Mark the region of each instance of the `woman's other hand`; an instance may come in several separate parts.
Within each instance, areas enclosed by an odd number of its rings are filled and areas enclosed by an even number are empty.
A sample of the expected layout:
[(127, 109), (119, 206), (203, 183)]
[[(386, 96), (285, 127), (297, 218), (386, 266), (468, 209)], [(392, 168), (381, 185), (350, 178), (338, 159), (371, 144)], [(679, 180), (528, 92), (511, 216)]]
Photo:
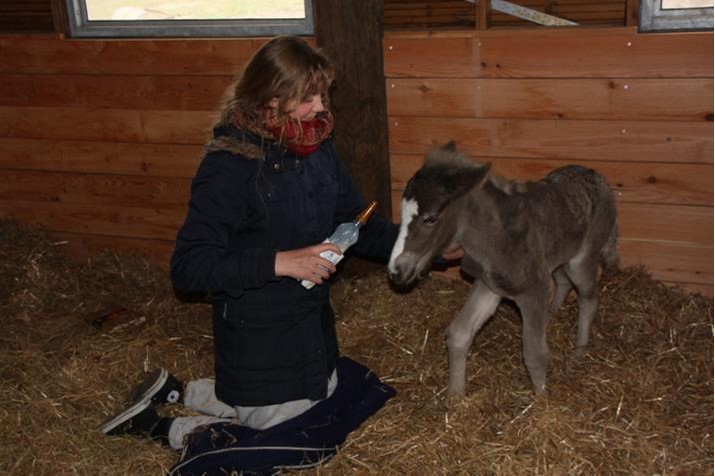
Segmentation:
[(458, 243), (452, 243), (443, 250), (441, 255), (444, 260), (450, 261), (457, 260), (462, 258), (464, 254), (464, 250)]

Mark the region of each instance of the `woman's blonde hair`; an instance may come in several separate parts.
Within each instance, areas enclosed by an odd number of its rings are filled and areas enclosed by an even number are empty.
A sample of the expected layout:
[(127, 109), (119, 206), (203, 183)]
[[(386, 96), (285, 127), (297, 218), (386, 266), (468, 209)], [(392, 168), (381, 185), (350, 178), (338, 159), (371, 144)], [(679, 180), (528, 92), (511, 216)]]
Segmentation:
[(273, 98), (278, 98), (280, 119), (288, 120), (288, 115), (285, 111), (286, 103), (291, 100), (304, 101), (316, 94), (322, 94), (326, 109), (328, 105), (327, 92), (333, 81), (335, 73), (332, 65), (326, 57), (299, 37), (291, 36), (281, 36), (271, 39), (256, 51), (245, 67), (239, 80), (230, 87), (226, 104), (222, 112), (221, 123), (230, 124), (238, 117), (242, 126), (256, 132), (264, 131), (265, 109)]

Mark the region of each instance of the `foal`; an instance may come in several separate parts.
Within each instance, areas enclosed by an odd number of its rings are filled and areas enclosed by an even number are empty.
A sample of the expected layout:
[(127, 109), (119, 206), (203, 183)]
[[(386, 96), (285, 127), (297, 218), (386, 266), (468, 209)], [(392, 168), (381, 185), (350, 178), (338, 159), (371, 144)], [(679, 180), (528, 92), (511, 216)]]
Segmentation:
[[(618, 268), (616, 209), (612, 192), (605, 178), (593, 170), (573, 165), (558, 168), (539, 181), (523, 183), (504, 179), (490, 172), (490, 165), (481, 165), (462, 153), (451, 142), (428, 152), (423, 166), (410, 180), (403, 195), (401, 207), (401, 227), (388, 267), (390, 279), (400, 286), (409, 285), (429, 269), (432, 259), (451, 242), (461, 245), (464, 251), (460, 268), (475, 279), (466, 303), (448, 328), (449, 379), (448, 393), (453, 396), (464, 396), (467, 354), (476, 333), (492, 315), (503, 297), (513, 300), (519, 307), (523, 323), (522, 342), (523, 358), (531, 379), (534, 393), (539, 395), (545, 392), (549, 352), (546, 337), (547, 314), (559, 307), (573, 286), (578, 293), (579, 314), (576, 354), (581, 357), (588, 342), (590, 328), (599, 303), (598, 272), (599, 262), (607, 272)], [(556, 290), (549, 310), (552, 277), (556, 284)]]

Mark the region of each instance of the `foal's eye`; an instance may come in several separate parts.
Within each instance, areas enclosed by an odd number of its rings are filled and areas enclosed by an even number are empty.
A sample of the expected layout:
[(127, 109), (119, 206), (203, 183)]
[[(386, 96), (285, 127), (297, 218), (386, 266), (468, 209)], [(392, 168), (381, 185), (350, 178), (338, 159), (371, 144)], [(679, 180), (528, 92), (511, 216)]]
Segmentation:
[(435, 215), (430, 214), (426, 214), (421, 217), (423, 224), (428, 225), (434, 225), (437, 221), (438, 217)]

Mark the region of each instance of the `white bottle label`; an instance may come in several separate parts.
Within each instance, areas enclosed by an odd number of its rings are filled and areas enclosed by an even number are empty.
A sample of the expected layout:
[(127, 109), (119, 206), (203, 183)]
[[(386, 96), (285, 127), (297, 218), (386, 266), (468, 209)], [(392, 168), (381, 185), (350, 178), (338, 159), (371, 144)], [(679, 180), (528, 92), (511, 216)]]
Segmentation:
[[(320, 256), (330, 261), (335, 265), (336, 265), (343, 259), (344, 255), (335, 253), (334, 251), (326, 250), (320, 254)], [(307, 280), (302, 280), (301, 283), (303, 287), (307, 289), (311, 289), (315, 286), (314, 282)]]
[(344, 255), (338, 254), (332, 251), (328, 250), (321, 253), (320, 256), (330, 261), (334, 264), (336, 265), (343, 259)]

